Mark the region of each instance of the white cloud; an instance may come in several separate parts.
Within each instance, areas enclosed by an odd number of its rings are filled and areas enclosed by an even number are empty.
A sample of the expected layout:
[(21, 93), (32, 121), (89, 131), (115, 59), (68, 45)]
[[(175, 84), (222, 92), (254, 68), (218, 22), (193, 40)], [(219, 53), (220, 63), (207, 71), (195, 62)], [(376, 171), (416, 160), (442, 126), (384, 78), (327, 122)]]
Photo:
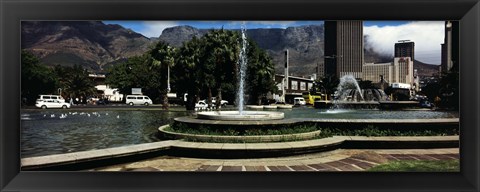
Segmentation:
[(415, 54), (416, 60), (431, 64), (440, 64), (441, 60), (441, 45), (444, 40), (444, 21), (419, 21), (417, 22), (410, 22), (406, 24), (395, 26), (372, 26), (364, 27), (364, 34), (369, 36), (366, 44), (367, 48), (371, 48), (378, 53), (389, 56), (393, 56), (394, 52), (394, 44), (401, 40), (412, 40), (415, 44)]
[(144, 21), (146, 22), (142, 22), (142, 23), (144, 26), (145, 27), (138, 32), (147, 37), (159, 37), (162, 33), (164, 29), (171, 27), (177, 26), (180, 25), (176, 22), (172, 21)]
[(231, 21), (227, 23), (230, 26), (240, 26), (244, 24), (244, 22), (247, 26), (250, 25), (256, 26), (260, 26), (263, 28), (270, 28), (274, 27), (285, 28), (289, 27), (291, 25), (297, 23), (294, 21)]

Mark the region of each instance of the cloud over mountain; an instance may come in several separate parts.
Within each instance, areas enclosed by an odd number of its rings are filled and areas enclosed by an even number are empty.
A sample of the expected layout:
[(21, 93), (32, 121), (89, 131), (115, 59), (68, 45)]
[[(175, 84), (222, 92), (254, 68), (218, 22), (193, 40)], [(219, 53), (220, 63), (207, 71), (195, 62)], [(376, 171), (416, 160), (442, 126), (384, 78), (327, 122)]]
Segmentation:
[(440, 64), (441, 54), (441, 44), (443, 43), (444, 35), (444, 21), (418, 21), (416, 22), (410, 22), (402, 25), (394, 26), (370, 26), (364, 27), (364, 33), (367, 37), (366, 48), (387, 56), (393, 56), (394, 52), (394, 44), (401, 40), (410, 40), (415, 42), (415, 56), (417, 60), (431, 64)]

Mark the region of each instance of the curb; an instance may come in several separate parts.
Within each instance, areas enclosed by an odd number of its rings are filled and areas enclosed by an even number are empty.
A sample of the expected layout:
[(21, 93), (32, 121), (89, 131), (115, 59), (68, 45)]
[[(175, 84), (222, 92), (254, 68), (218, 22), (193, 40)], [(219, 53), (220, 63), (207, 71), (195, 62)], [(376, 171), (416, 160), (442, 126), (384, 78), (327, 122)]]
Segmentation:
[(320, 135), (321, 131), (317, 131), (302, 133), (291, 134), (275, 135), (261, 136), (263, 135), (255, 136), (231, 136), (209, 135), (197, 135), (191, 134), (181, 133), (166, 131), (165, 129), (169, 127), (169, 125), (164, 125), (158, 128), (159, 133), (169, 139), (186, 139), (195, 141), (206, 142), (212, 141), (220, 143), (221, 142), (232, 142), (243, 143), (266, 142), (276, 142), (298, 140), (296, 139), (307, 140), (312, 139)]
[(151, 143), (120, 147), (53, 155), (36, 157), (22, 158), (21, 163), (22, 170), (80, 170), (88, 168), (134, 161), (149, 158), (153, 158), (162, 155), (168, 155), (205, 156), (234, 158), (239, 157), (243, 158), (254, 157), (270, 157), (299, 154), (331, 150), (367, 143), (370, 148), (391, 148), (393, 143), (397, 144), (396, 148), (407, 148), (421, 144), (426, 145), (430, 148), (447, 147), (459, 147), (459, 136), (394, 137), (371, 137), (349, 136), (335, 136), (327, 138), (303, 141), (263, 143), (211, 143), (189, 142), (178, 140), (163, 141)]

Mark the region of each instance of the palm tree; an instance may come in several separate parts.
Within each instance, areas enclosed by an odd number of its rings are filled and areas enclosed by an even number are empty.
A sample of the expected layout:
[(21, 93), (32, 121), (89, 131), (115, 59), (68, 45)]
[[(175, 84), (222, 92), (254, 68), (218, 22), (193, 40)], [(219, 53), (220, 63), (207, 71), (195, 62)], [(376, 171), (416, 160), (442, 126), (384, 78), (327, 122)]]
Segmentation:
[(84, 102), (87, 97), (92, 95), (96, 93), (94, 82), (89, 78), (87, 70), (84, 70), (80, 65), (76, 65), (72, 67), (74, 68), (68, 68), (65, 70), (59, 70), (64, 72), (66, 74), (58, 74), (65, 89), (63, 90), (68, 94), (69, 94), (72, 99), (75, 97), (80, 97), (84, 99)]
[(319, 78), (315, 84), (319, 90), (325, 90), (325, 91), (327, 95), (327, 100), (332, 98), (329, 98), (330, 95), (335, 93), (336, 90), (339, 83), (339, 79), (334, 75), (326, 75), (326, 76), (320, 79)]
[(200, 92), (200, 87), (203, 82), (201, 78), (201, 70), (199, 70), (201, 61), (201, 56), (203, 53), (203, 42), (199, 38), (193, 37), (191, 41), (185, 42), (179, 51), (179, 56), (174, 67), (172, 71), (176, 79), (176, 83), (183, 86), (178, 86), (178, 90), (181, 93), (187, 93), (187, 102), (185, 106), (187, 110), (194, 110), (195, 103), (198, 99)]
[(260, 106), (262, 97), (265, 97), (268, 92), (274, 92), (278, 89), (275, 85), (275, 71), (273, 62), (269, 55), (263, 50), (258, 47), (255, 42), (250, 40), (247, 55), (248, 53), (248, 60), (247, 77), (249, 84), (248, 88), (250, 97), (250, 101), (255, 103)]
[(203, 65), (205, 74), (204, 75), (205, 86), (208, 88), (208, 103), (211, 107), (212, 89), (217, 89), (216, 107), (218, 110), (221, 103), (222, 97), (222, 92), (223, 88), (228, 86), (236, 81), (236, 71), (239, 49), (239, 36), (237, 32), (229, 31), (223, 29), (219, 30), (212, 30), (204, 36), (205, 48), (204, 62)]
[(166, 109), (169, 107), (167, 94), (170, 90), (170, 68), (174, 66), (175, 62), (176, 50), (175, 48), (170, 46), (166, 43), (160, 40), (156, 45), (149, 53), (151, 57), (152, 70), (157, 70), (161, 73), (160, 82), (160, 96), (162, 99), (163, 108)]

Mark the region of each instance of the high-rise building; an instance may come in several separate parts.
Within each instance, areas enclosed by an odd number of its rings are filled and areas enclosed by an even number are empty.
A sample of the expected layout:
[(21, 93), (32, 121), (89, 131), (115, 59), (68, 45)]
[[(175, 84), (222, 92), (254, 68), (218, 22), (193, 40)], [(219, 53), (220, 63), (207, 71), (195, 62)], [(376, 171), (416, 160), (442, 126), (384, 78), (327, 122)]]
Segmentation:
[(414, 53), (414, 46), (415, 46), (414, 42), (412, 42), (408, 40), (400, 40), (399, 43), (395, 43), (395, 47), (394, 54), (395, 57), (410, 57), (412, 60), (413, 61), (415, 60)]
[(394, 62), (390, 63), (377, 64), (371, 63), (367, 63), (363, 65), (363, 80), (367, 80), (371, 81), (375, 83), (380, 82), (382, 77), (390, 85), (393, 83), (397, 83), (408, 84), (414, 87), (415, 83), (414, 80), (414, 76), (413, 61), (408, 57), (395, 57)]
[(325, 52), (324, 71), (325, 75), (335, 75), (339, 77), (346, 75), (352, 75), (356, 78), (362, 78), (362, 66), (364, 62), (364, 49), (363, 26), (363, 21), (325, 21), (324, 25), (325, 29)]
[(444, 43), (440, 46), (442, 46), (442, 53), (441, 70), (442, 72), (446, 72), (455, 67), (456, 70), (458, 70), (459, 58), (459, 54), (458, 49), (459, 51), (458, 28), (459, 24), (458, 21), (446, 21), (445, 24), (445, 32)]

